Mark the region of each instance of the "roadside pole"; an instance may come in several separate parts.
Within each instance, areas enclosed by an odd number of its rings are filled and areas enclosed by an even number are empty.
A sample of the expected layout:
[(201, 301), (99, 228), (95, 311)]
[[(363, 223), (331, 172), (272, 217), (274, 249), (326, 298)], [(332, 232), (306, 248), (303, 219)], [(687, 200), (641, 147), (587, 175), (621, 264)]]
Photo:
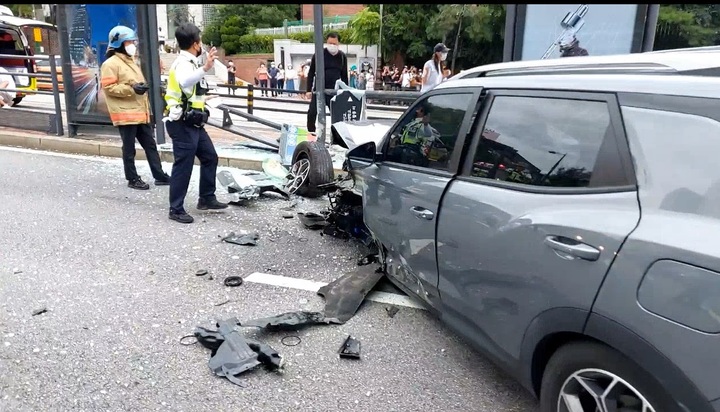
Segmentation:
[(317, 122), (317, 138), (319, 143), (325, 143), (326, 127), (326, 98), (324, 85), (325, 85), (324, 43), (323, 16), (323, 8), (322, 4), (313, 4), (314, 18), (315, 61), (315, 92), (317, 96), (317, 111), (318, 115)]

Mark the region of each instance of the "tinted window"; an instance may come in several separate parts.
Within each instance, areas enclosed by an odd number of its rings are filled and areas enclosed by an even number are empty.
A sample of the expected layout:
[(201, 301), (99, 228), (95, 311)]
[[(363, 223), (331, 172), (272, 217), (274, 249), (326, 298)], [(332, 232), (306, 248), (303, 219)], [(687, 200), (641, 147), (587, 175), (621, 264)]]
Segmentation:
[(608, 108), (605, 102), (548, 98), (500, 96), (494, 98), (480, 142), (474, 158), (472, 172), (473, 176), (529, 185), (557, 187), (590, 187), (596, 159), (606, 136), (613, 136)]
[(25, 52), (23, 43), (17, 31), (10, 30), (0, 29), (0, 51), (3, 51), (0, 54), (19, 54), (15, 52), (21, 51), (24, 55)]
[(386, 154), (386, 160), (399, 163), (432, 168), (442, 170), (446, 170), (457, 140), (459, 131), (473, 95), (472, 93), (436, 95), (424, 99), (411, 110), (405, 116), (391, 134)]

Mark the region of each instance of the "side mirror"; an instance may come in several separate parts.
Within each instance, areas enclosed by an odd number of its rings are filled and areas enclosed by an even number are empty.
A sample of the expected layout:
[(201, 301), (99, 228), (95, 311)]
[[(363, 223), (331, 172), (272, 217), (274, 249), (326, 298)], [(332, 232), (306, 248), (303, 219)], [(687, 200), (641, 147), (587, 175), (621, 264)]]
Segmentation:
[(347, 161), (349, 170), (359, 170), (368, 167), (374, 163), (376, 158), (376, 146), (375, 142), (367, 142), (349, 151), (347, 155)]

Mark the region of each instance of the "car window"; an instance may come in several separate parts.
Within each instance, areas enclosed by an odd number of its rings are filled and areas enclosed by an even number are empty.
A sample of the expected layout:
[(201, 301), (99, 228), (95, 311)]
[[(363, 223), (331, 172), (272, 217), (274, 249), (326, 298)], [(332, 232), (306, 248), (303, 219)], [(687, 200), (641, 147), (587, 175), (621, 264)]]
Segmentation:
[(0, 29), (0, 54), (18, 54), (17, 52), (25, 53), (23, 43), (18, 33), (18, 32), (12, 30)]
[(574, 188), (591, 186), (595, 162), (606, 136), (614, 137), (607, 102), (565, 99), (506, 96), (498, 96), (493, 99), (482, 136), (473, 159), (472, 176), (535, 186)]
[(448, 165), (458, 137), (458, 133), (474, 93), (454, 93), (435, 95), (425, 98), (410, 110), (392, 132), (387, 146), (385, 160), (393, 162), (442, 170), (448, 170)]

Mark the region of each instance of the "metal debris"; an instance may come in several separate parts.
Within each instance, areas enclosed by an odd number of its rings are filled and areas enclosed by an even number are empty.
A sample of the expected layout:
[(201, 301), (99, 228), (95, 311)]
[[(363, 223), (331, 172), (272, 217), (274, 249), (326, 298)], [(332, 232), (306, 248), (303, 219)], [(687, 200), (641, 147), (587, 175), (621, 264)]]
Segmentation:
[(42, 307), (42, 308), (37, 309), (32, 312), (32, 316), (36, 316), (48, 312), (48, 310), (46, 307)]
[(361, 357), (360, 353), (361, 349), (361, 342), (349, 335), (348, 336), (341, 347), (338, 352), (340, 358), (356, 359), (360, 359)]
[(254, 246), (256, 245), (259, 239), (259, 235), (256, 233), (239, 234), (235, 234), (235, 232), (231, 232), (226, 236), (220, 239), (225, 242), (239, 245)]
[(270, 331), (289, 330), (294, 330), (306, 326), (324, 324), (328, 324), (323, 313), (316, 312), (297, 311), (299, 312), (289, 312), (280, 314), (275, 316), (257, 319), (241, 322), (240, 325), (244, 327), (253, 327), (262, 328)]

